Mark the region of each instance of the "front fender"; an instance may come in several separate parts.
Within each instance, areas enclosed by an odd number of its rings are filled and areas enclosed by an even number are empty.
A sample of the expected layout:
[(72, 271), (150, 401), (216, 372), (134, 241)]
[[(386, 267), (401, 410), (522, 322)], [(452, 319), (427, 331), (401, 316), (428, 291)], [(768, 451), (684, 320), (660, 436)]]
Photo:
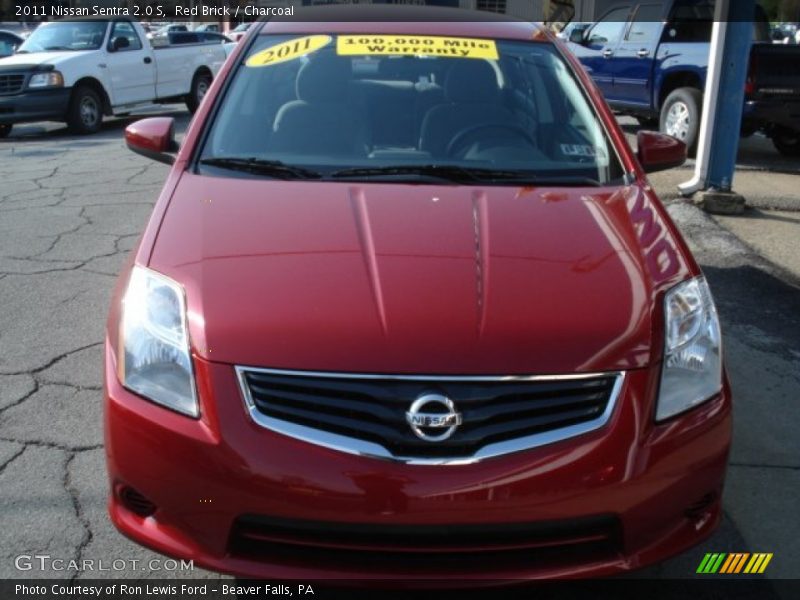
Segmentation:
[(56, 70), (60, 71), (64, 78), (64, 87), (73, 88), (80, 82), (88, 80), (94, 80), (102, 87), (111, 104), (114, 105), (113, 90), (109, 83), (108, 62), (108, 57), (104, 51), (79, 52), (74, 56), (63, 57), (52, 63)]
[(660, 110), (660, 99), (667, 95), (663, 93), (665, 84), (676, 81), (685, 82), (679, 86), (690, 85), (704, 89), (707, 74), (710, 44), (703, 42), (672, 42), (661, 44), (657, 49), (653, 75), (654, 81), (651, 105), (655, 111)]

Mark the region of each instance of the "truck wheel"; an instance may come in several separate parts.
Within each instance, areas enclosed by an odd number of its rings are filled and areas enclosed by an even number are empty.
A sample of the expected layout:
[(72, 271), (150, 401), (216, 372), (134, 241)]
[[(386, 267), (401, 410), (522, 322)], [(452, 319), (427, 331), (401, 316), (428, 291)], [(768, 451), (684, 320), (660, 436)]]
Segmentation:
[(7, 137), (10, 133), (12, 129), (13, 125), (11, 124), (0, 124), (0, 139)]
[(702, 94), (698, 89), (686, 87), (674, 90), (667, 96), (661, 109), (660, 118), (660, 131), (678, 139), (686, 144), (689, 155), (693, 157), (696, 153), (701, 116), (702, 102)]
[(78, 134), (88, 134), (95, 133), (100, 130), (103, 118), (103, 103), (98, 93), (90, 87), (86, 86), (78, 86), (73, 93), (70, 102), (67, 115), (67, 124), (72, 131)]
[(210, 74), (206, 73), (196, 73), (192, 81), (191, 90), (186, 99), (186, 105), (188, 109), (192, 114), (196, 111), (209, 88), (212, 82), (212, 78)]
[(780, 154), (789, 157), (796, 157), (800, 156), (800, 132), (785, 128), (777, 131), (773, 134), (772, 139), (773, 144)]

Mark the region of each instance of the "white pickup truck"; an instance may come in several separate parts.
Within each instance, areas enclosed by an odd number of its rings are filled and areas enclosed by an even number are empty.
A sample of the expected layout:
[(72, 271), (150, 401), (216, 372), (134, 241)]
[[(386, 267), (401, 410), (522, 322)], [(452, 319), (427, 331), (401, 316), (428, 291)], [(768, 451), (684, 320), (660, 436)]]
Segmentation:
[(148, 104), (184, 101), (191, 112), (196, 109), (226, 57), (225, 48), (216, 42), (154, 48), (139, 23), (130, 19), (117, 17), (104, 20), (75, 19), (42, 23), (14, 55), (0, 60), (0, 138), (7, 136), (15, 123), (49, 120), (66, 122), (75, 133), (94, 133), (100, 129), (104, 115), (121, 115)]

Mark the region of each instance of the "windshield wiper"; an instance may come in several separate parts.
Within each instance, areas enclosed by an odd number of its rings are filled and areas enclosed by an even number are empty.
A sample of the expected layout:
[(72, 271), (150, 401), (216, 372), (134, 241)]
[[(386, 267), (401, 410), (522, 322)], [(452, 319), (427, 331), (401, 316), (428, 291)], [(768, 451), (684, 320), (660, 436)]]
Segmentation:
[(458, 183), (496, 183), (501, 182), (530, 185), (544, 185), (599, 186), (600, 182), (589, 177), (566, 176), (560, 177), (543, 177), (537, 174), (525, 171), (506, 170), (471, 167), (464, 167), (456, 165), (399, 165), (380, 167), (369, 167), (348, 169), (332, 172), (331, 178), (392, 177), (407, 175), (416, 175), (435, 178)]
[(73, 50), (72, 48), (65, 46), (47, 46), (43, 48), (46, 51), (56, 51), (60, 50), (65, 51), (69, 51)]
[(331, 177), (338, 178), (348, 178), (417, 175), (456, 182), (467, 182), (484, 181), (494, 179), (504, 179), (518, 176), (516, 172), (480, 168), (466, 167), (455, 165), (445, 165), (429, 164), (427, 165), (397, 165), (378, 167), (366, 167), (341, 170), (331, 173)]
[(600, 187), (604, 184), (598, 180), (591, 177), (570, 175), (560, 176), (543, 176), (531, 175), (527, 176), (521, 175), (522, 178), (529, 182), (530, 185), (541, 186), (585, 187)]
[(211, 157), (199, 160), (201, 164), (280, 178), (285, 179), (316, 179), (321, 178), (321, 174), (312, 170), (286, 164), (276, 160), (268, 160), (252, 157), (248, 158), (236, 157)]

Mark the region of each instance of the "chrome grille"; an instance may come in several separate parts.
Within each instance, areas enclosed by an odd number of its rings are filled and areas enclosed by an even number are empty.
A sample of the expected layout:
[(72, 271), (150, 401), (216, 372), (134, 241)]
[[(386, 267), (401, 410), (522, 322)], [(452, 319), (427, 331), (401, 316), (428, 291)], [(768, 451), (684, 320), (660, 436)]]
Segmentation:
[(7, 95), (19, 93), (22, 89), (24, 84), (25, 76), (24, 74), (0, 74), (0, 95)]
[[(610, 417), (624, 377), (623, 372), (565, 376), (479, 377), (362, 375), (278, 370), (237, 367), (239, 381), (248, 411), (255, 422), (271, 430), (299, 439), (345, 452), (418, 464), (466, 463), (539, 446), (583, 434), (603, 426)], [(424, 441), (415, 435), (406, 421), (406, 412), (414, 400), (427, 393), (440, 394), (452, 399), (464, 421), (448, 440), (435, 442)]]

